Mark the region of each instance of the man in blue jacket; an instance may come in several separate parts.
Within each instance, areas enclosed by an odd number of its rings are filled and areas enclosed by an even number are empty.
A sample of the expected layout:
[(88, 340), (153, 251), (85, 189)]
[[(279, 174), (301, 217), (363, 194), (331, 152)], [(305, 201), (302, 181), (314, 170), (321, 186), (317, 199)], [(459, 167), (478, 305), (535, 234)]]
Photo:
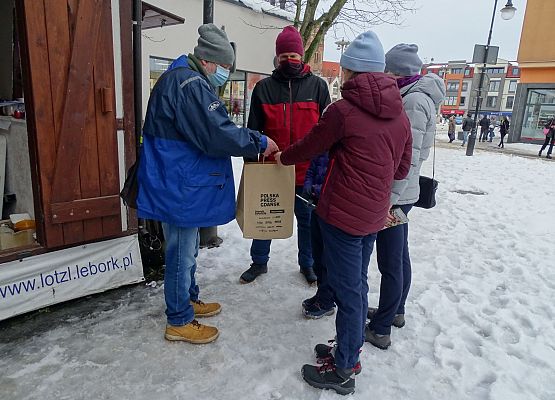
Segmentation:
[(256, 157), (260, 152), (267, 156), (279, 150), (275, 142), (256, 131), (238, 127), (230, 121), (223, 102), (217, 98), (216, 89), (226, 84), (235, 55), (225, 32), (210, 23), (199, 27), (199, 38), (193, 54), (179, 57), (155, 85), (150, 97), (143, 130), (143, 142), (140, 154), (138, 208), (139, 217), (161, 221), (166, 242), (165, 256), (166, 260), (164, 289), (166, 305), (167, 325), (165, 332), (165, 339), (198, 343), (210, 343), (220, 335), (217, 328), (197, 323), (195, 317), (207, 317), (220, 313), (221, 307), (218, 303), (204, 303), (199, 300), (199, 289), (195, 281), (196, 260), (199, 243), (199, 228), (226, 224), (235, 218), (235, 192), (231, 156), (244, 157)]

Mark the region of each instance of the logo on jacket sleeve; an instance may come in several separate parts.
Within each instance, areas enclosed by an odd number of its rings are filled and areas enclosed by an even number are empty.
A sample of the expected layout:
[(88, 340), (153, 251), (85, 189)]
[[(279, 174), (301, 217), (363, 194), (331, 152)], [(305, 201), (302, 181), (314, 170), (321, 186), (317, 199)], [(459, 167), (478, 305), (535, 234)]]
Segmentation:
[(212, 112), (216, 110), (220, 105), (221, 103), (218, 101), (213, 101), (208, 107), (208, 111)]

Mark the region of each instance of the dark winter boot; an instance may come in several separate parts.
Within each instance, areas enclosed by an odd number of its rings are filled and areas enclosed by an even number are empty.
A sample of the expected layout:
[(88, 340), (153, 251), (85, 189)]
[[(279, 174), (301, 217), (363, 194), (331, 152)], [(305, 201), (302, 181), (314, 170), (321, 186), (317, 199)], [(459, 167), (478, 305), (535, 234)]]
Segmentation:
[(327, 363), (320, 366), (304, 365), (301, 370), (303, 378), (308, 384), (316, 388), (323, 389), (331, 389), (342, 395), (352, 394), (355, 390), (355, 369), (346, 369), (336, 368), (335, 364)]
[(303, 314), (306, 318), (311, 319), (319, 319), (326, 316), (330, 316), (334, 314), (335, 308), (333, 305), (329, 307), (324, 307), (318, 302), (313, 303), (313, 304), (303, 308)]
[(262, 274), (267, 273), (267, 264), (258, 264), (252, 263), (249, 269), (242, 274), (240, 278), (240, 282), (244, 284), (253, 282), (258, 276)]
[[(400, 328), (404, 327), (405, 323), (405, 321), (404, 314), (396, 314), (392, 322), (392, 326), (395, 326), (396, 328)], [(377, 308), (368, 308), (367, 317), (367, 319), (372, 320), (377, 312)]]
[(538, 154), (538, 155), (540, 158), (542, 154), (542, 150), (540, 150)]
[(303, 300), (302, 305), (303, 310), (311, 306), (317, 302), (319, 300), (317, 295), (314, 295), (313, 297)]
[(391, 344), (390, 335), (382, 335), (376, 333), (367, 326), (366, 325), (365, 332), (365, 341), (368, 342), (374, 346), (383, 350), (387, 350), (387, 349)]
[(312, 284), (316, 283), (317, 279), (317, 277), (312, 267), (300, 267), (300, 271), (304, 276), (308, 284), (312, 285)]
[[(318, 364), (334, 363), (334, 356), (336, 345), (333, 340), (328, 341), (329, 345), (325, 344), (317, 344), (314, 349), (316, 360)], [(359, 360), (354, 368), (355, 375), (360, 374), (361, 370), (361, 364)]]

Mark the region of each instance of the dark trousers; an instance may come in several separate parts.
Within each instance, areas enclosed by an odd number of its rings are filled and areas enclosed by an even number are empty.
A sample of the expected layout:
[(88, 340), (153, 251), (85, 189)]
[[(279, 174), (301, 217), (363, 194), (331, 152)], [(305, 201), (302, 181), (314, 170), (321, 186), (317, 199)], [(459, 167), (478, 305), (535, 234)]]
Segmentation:
[(541, 148), (540, 153), (543, 152), (543, 151), (547, 146), (549, 143), (549, 148), (547, 154), (547, 155), (551, 155), (555, 142), (555, 134), (551, 137), (548, 135), (547, 134), (544, 143)]
[[(378, 232), (376, 240), (378, 268), (381, 274), (380, 294), (378, 310), (369, 325), (370, 329), (374, 331), (378, 334), (387, 335), (391, 333), (391, 325), (396, 314), (405, 314), (404, 306), (410, 289), (411, 279), (411, 265), (408, 244), (408, 224), (402, 224)], [(400, 207), (407, 216), (413, 205), (405, 205)]]
[(359, 359), (359, 351), (364, 343), (364, 333), (368, 304), (367, 296), (368, 292), (368, 266), (376, 237), (376, 233), (363, 236), (357, 236), (351, 235), (321, 220), (320, 227), (324, 245), (323, 254), (323, 261), (327, 269), (328, 281), (338, 308), (336, 318), (337, 349), (335, 355), (335, 363), (338, 368), (353, 368)]
[(502, 132), (501, 136), (501, 140), (499, 146), (500, 147), (504, 147), (504, 139), (506, 135), (506, 132), (504, 135)]
[[(298, 234), (297, 236), (298, 244), (298, 262), (301, 268), (308, 268), (313, 266), (310, 232), (310, 225), (311, 209), (306, 206), (305, 202), (296, 197), (294, 207), (294, 212), (296, 217)], [(251, 257), (254, 264), (268, 264), (271, 245), (271, 240), (253, 240), (250, 251)], [(302, 192), (302, 186), (297, 186), (295, 190), (299, 196)]]
[(313, 265), (314, 271), (317, 277), (317, 283), (318, 287), (316, 295), (318, 299), (318, 302), (322, 308), (329, 309), (335, 306), (335, 303), (333, 298), (333, 294), (328, 282), (327, 269), (323, 262), (323, 255), (324, 245), (320, 227), (320, 219), (314, 211), (311, 216), (311, 233), (312, 255), (314, 263)]
[(483, 127), (482, 127), (480, 132), (479, 141), (486, 141), (488, 138), (488, 129)]

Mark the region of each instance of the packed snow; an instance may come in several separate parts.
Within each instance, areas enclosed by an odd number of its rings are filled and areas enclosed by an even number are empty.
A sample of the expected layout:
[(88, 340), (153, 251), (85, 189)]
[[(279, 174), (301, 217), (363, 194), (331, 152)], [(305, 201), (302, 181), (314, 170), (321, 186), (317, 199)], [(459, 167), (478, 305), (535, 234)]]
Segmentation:
[[(555, 400), (555, 278), (553, 236), (554, 201), (553, 164), (545, 161), (480, 151), (468, 158), (459, 146), (453, 149), (437, 148), (436, 178), (440, 181), (437, 207), (431, 210), (414, 209), (410, 215), (410, 240), (413, 268), (413, 285), (407, 304), (406, 327), (392, 330), (392, 346), (386, 352), (365, 344), (361, 357), (363, 371), (356, 379), (356, 391), (351, 399)], [(334, 317), (311, 321), (302, 317), (300, 303), (315, 291), (306, 285), (296, 265), (296, 238), (274, 242), (268, 272), (250, 285), (239, 285), (239, 275), (249, 266), (249, 241), (243, 239), (235, 222), (218, 229), (225, 243), (220, 248), (200, 252), (197, 271), (202, 300), (222, 302), (222, 314), (202, 321), (216, 325), (222, 334), (215, 343), (200, 346), (163, 340), (165, 321), (162, 283), (129, 287), (58, 307), (51, 311), (0, 323), (0, 398), (5, 399), (242, 399), (246, 400), (309, 399), (340, 399), (336, 393), (312, 388), (302, 380), (299, 370), (304, 363), (314, 363), (313, 346), (334, 337)], [(374, 256), (370, 268), (370, 305), (377, 305), (379, 278)], [(241, 160), (235, 160), (236, 178), (240, 177)], [(431, 159), (424, 166), (424, 174), (431, 174)]]

